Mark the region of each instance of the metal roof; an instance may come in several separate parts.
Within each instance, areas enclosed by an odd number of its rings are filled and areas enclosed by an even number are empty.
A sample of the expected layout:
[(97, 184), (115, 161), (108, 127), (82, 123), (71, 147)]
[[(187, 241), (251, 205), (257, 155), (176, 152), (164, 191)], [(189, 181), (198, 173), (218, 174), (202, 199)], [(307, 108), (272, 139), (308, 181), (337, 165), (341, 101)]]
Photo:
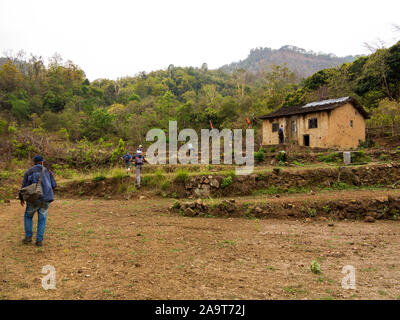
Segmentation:
[(368, 119), (369, 117), (368, 113), (364, 110), (354, 98), (348, 96), (334, 99), (329, 99), (320, 101), (312, 102), (302, 106), (283, 107), (275, 111), (263, 116), (259, 117), (259, 119), (268, 119), (280, 117), (290, 116), (300, 114), (312, 113), (316, 112), (332, 110), (347, 103), (351, 103), (363, 116), (364, 118)]

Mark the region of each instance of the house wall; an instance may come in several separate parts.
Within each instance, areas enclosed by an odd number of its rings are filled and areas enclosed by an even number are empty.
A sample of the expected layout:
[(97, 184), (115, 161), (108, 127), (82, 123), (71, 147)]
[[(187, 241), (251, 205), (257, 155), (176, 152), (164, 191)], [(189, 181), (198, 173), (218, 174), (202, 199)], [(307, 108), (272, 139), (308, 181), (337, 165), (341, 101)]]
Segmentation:
[[(288, 117), (274, 118), (272, 122), (270, 119), (263, 120), (263, 145), (272, 145), (279, 144), (278, 132), (272, 132), (272, 124), (277, 122), (284, 125), (285, 144), (288, 142), (289, 132), (291, 129), (291, 120), (297, 117), (297, 137), (293, 135), (291, 141), (304, 146), (303, 136), (307, 134), (310, 136), (310, 147), (329, 148), (337, 148), (346, 149), (351, 147), (355, 148), (359, 145), (359, 140), (365, 141), (365, 118), (349, 103), (330, 111), (325, 111)], [(318, 127), (309, 129), (308, 126), (308, 120), (312, 118), (317, 118)], [(353, 127), (350, 127), (350, 120), (353, 120)]]
[[(328, 136), (329, 134), (329, 143), (331, 147), (346, 149), (353, 148), (357, 148), (360, 140), (364, 142), (366, 138), (365, 133), (366, 124), (363, 116), (359, 112), (352, 104), (348, 103), (331, 111), (331, 113)], [(353, 127), (350, 126), (350, 120), (353, 120)]]

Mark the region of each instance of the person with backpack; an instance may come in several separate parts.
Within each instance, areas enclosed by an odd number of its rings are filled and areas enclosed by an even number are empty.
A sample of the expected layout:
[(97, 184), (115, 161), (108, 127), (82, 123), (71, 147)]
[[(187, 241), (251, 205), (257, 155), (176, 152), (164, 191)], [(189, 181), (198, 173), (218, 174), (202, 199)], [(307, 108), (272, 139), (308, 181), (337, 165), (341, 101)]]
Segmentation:
[(284, 136), (283, 125), (281, 125), (278, 131), (279, 143), (279, 144), (283, 144), (284, 142)]
[(127, 173), (129, 173), (131, 165), (132, 157), (132, 156), (128, 151), (126, 154), (121, 157), (121, 158), (125, 163), (125, 168), (126, 166)]
[(139, 148), (133, 156), (133, 160), (135, 164), (136, 172), (136, 179), (137, 183), (135, 187), (140, 188), (141, 178), (141, 173), (144, 161), (146, 161), (143, 154), (142, 148)]
[(24, 216), (24, 220), (25, 238), (22, 240), (23, 244), (28, 244), (32, 242), (33, 229), (33, 217), (35, 212), (38, 211), (38, 219), (36, 239), (36, 246), (42, 246), (42, 243), (46, 225), (46, 218), (50, 203), (54, 201), (54, 188), (56, 188), (56, 182), (51, 171), (44, 167), (44, 161), (45, 161), (41, 155), (34, 156), (34, 166), (27, 171), (24, 175), (21, 189), (19, 193), (19, 198), (22, 207), (26, 204), (26, 208)]

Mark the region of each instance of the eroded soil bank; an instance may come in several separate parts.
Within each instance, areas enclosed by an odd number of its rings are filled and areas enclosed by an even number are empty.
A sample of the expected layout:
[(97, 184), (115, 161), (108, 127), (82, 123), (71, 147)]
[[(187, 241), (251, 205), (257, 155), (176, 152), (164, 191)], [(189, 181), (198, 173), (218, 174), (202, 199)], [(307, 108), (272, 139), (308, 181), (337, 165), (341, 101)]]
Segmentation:
[(220, 175), (193, 175), (182, 181), (173, 180), (164, 185), (162, 180), (157, 182), (150, 179), (146, 181), (143, 177), (143, 186), (139, 193), (135, 188), (135, 175), (118, 178), (105, 178), (101, 181), (87, 180), (66, 182), (58, 187), (58, 194), (64, 197), (70, 197), (85, 196), (99, 198), (112, 198), (127, 199), (140, 197), (143, 192), (152, 191), (167, 197), (182, 198), (191, 198), (226, 197), (244, 195), (249, 195), (258, 190), (263, 190), (271, 188), (270, 192), (295, 192), (334, 188), (342, 184), (358, 187), (374, 186), (381, 187), (395, 187), (400, 178), (400, 163), (390, 163), (361, 166), (322, 168), (317, 168), (290, 170), (283, 168), (276, 168), (272, 170), (262, 170), (248, 176)]

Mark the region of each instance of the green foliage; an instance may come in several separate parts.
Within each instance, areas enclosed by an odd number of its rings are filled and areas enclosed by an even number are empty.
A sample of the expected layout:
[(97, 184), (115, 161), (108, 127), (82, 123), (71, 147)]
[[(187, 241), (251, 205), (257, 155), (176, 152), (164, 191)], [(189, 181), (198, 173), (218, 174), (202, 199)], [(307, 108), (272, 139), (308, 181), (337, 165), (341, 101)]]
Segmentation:
[(367, 162), (367, 163), (371, 161), (371, 158), (368, 156), (366, 156), (364, 150), (360, 150), (351, 153), (351, 159), (352, 163), (363, 163)]
[(228, 176), (224, 178), (223, 179), (221, 183), (221, 188), (224, 188), (232, 184), (233, 181), (232, 176)]
[(121, 139), (119, 139), (118, 145), (116, 149), (112, 152), (112, 154), (110, 158), (110, 161), (113, 163), (117, 161), (126, 153), (125, 148), (125, 144), (123, 140)]
[(265, 153), (260, 151), (256, 152), (254, 152), (254, 158), (256, 162), (256, 163), (260, 163), (265, 161)]
[(322, 273), (320, 265), (317, 261), (313, 260), (312, 262), (311, 260), (310, 268), (311, 272), (315, 274), (320, 274)]
[(342, 162), (342, 156), (340, 153), (336, 152), (332, 152), (325, 155), (321, 153), (318, 154), (318, 160), (322, 162), (331, 163), (333, 162), (338, 163)]
[(7, 125), (7, 121), (0, 118), (0, 135), (4, 133), (6, 130)]
[(102, 173), (98, 173), (93, 177), (93, 181), (96, 182), (102, 181), (106, 179), (106, 176)]
[(176, 172), (175, 177), (175, 181), (179, 182), (180, 183), (184, 183), (188, 180), (189, 176), (189, 174), (187, 170), (183, 169), (180, 169)]

